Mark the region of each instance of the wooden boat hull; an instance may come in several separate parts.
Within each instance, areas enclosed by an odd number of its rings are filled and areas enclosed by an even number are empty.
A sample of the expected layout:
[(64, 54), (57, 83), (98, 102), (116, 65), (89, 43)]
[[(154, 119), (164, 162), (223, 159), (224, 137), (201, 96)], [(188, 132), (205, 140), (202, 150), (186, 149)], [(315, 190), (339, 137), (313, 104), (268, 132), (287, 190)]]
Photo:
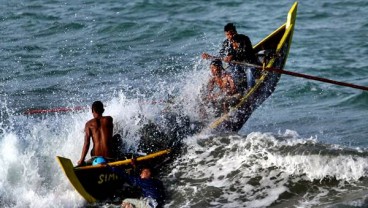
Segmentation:
[[(86, 201), (90, 203), (114, 198), (118, 194), (123, 194), (126, 196), (132, 195), (132, 192), (121, 192), (125, 181), (115, 173), (108, 168), (104, 166), (99, 165), (95, 166), (90, 166), (74, 167), (70, 159), (58, 156), (56, 158), (65, 174), (74, 188)], [(171, 152), (170, 148), (165, 150), (156, 152), (145, 156), (137, 157), (136, 160), (137, 165), (144, 165), (148, 164), (157, 168), (161, 166), (171, 157)], [(127, 159), (114, 162), (108, 163), (110, 166), (114, 166), (119, 167), (124, 169), (128, 172), (132, 170), (132, 166), (130, 165), (133, 159)]]
[[(280, 79), (281, 75), (280, 73), (272, 72), (262, 69), (260, 78), (256, 82), (255, 86), (250, 89), (241, 99), (239, 103), (234, 107), (230, 109), (229, 113), (226, 114), (217, 119), (210, 124), (208, 129), (215, 131), (222, 132), (231, 131), (235, 132), (239, 131), (254, 111), (258, 107), (273, 93)], [(263, 51), (273, 51), (272, 56), (264, 63), (264, 67), (271, 68), (283, 69), (285, 65), (289, 52), (292, 41), (292, 39), (295, 23), (298, 3), (296, 1), (289, 11), (288, 14), (286, 23), (281, 26), (253, 47), (256, 53)]]

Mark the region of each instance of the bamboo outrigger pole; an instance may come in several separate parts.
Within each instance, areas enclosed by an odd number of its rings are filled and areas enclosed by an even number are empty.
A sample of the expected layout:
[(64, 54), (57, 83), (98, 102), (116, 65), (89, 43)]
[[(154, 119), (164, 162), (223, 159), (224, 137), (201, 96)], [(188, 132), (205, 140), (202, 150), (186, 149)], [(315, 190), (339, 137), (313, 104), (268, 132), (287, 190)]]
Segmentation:
[(368, 91), (368, 87), (366, 86), (357, 85), (349, 83), (337, 81), (320, 77), (294, 72), (271, 67), (264, 67), (256, 65), (246, 63), (242, 62), (231, 62), (233, 63), (248, 66), (254, 67), (258, 69), (261, 69), (269, 71), (292, 76), (304, 78), (312, 80), (319, 81), (332, 84), (348, 87), (362, 90), (367, 91)]

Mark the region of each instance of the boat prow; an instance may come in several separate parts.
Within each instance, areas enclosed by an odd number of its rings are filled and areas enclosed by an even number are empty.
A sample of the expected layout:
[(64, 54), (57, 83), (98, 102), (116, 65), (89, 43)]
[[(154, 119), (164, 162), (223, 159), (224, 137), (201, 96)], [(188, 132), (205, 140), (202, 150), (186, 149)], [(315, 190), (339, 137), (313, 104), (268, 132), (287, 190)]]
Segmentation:
[(64, 173), (67, 177), (69, 181), (71, 184), (75, 189), (87, 202), (92, 203), (96, 201), (97, 200), (86, 191), (75, 173), (73, 165), (70, 159), (64, 157), (58, 156), (57, 155), (56, 159), (61, 167)]

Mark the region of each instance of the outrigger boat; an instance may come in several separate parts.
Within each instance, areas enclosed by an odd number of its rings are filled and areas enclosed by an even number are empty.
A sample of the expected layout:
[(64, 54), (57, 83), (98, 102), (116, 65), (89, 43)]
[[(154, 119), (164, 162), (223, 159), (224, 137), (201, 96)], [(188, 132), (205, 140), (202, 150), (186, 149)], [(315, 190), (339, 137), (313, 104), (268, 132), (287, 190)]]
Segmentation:
[[(253, 47), (254, 49), (263, 65), (264, 66), (252, 66), (261, 71), (261, 76), (256, 80), (256, 84), (244, 94), (239, 103), (235, 107), (231, 108), (229, 112), (216, 119), (206, 128), (218, 132), (230, 131), (235, 132), (239, 131), (254, 111), (258, 107), (273, 93), (281, 77), (281, 73), (274, 70), (268, 70), (273, 69), (283, 70), (287, 59), (292, 41), (293, 33), (294, 30), (298, 4), (296, 1), (289, 11), (287, 17), (287, 21), (281, 26)], [(248, 64), (244, 63), (242, 64), (246, 65)]]
[[(267, 70), (269, 68), (275, 68), (282, 70), (286, 62), (292, 40), (297, 10), (297, 1), (289, 11), (286, 23), (281, 26), (253, 47), (258, 54), (262, 53), (266, 54), (263, 58), (263, 66), (261, 67), (261, 75), (254, 86), (242, 97), (239, 103), (226, 114), (217, 119), (208, 125), (208, 129), (219, 131), (237, 131), (241, 128), (251, 115), (253, 111), (265, 101), (274, 91), (281, 76), (280, 73)], [(74, 167), (70, 159), (58, 156), (57, 160), (70, 182), (79, 194), (88, 202), (92, 203), (98, 201), (102, 201), (115, 196), (121, 188), (124, 181), (104, 166), (92, 166)], [(137, 163), (141, 164), (145, 163), (154, 164), (161, 167), (172, 155), (172, 150), (167, 149), (136, 158)], [(118, 166), (126, 170), (133, 168), (130, 165), (132, 158), (119, 161), (108, 163), (111, 166)]]

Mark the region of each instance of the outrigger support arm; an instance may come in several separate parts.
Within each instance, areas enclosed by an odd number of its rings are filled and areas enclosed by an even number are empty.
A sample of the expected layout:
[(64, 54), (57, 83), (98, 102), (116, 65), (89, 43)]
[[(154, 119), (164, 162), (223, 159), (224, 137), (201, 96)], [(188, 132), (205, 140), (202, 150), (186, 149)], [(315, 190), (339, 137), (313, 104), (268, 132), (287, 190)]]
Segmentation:
[(312, 80), (319, 81), (323, 82), (337, 85), (342, 86), (358, 89), (366, 91), (368, 91), (368, 87), (366, 86), (357, 85), (349, 83), (337, 81), (320, 77), (304, 74), (290, 71), (284, 70), (278, 69), (280, 68), (268, 67), (264, 67), (257, 65), (247, 63), (243, 62), (231, 62), (233, 63), (241, 65), (254, 67), (258, 69), (274, 72), (282, 74), (291, 75), (289, 76), (299, 77)]

